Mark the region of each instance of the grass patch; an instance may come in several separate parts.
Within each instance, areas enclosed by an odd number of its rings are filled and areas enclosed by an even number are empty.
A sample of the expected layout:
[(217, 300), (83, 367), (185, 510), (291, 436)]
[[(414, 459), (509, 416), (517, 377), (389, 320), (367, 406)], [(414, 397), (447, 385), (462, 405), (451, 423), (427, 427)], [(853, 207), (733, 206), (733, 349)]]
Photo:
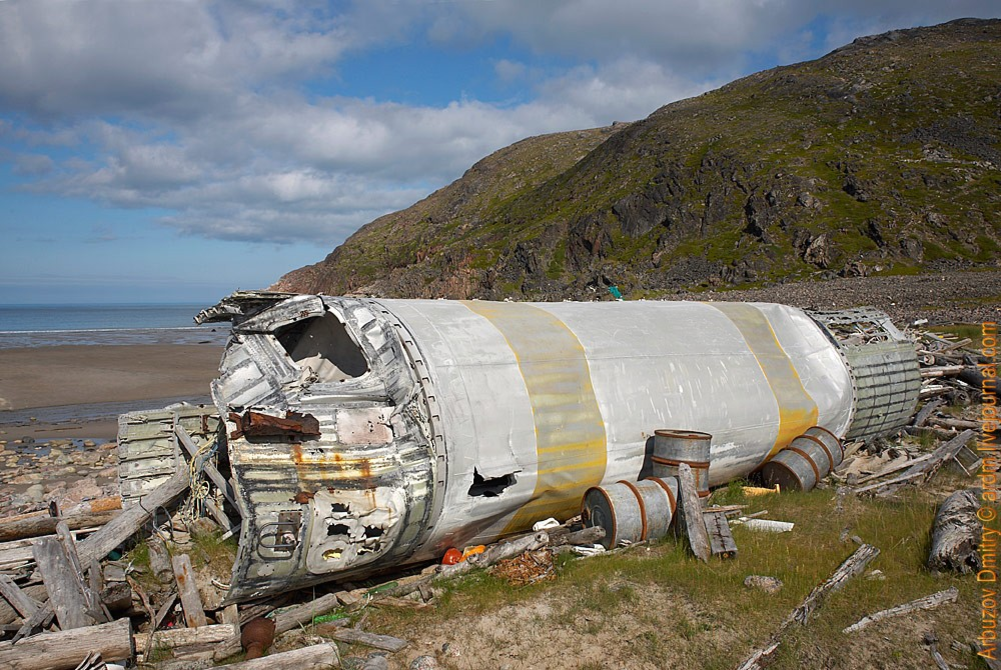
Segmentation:
[[(595, 667), (582, 656), (575, 664), (573, 645), (614, 645), (622, 667), (733, 667), (751, 648), (764, 642), (794, 607), (858, 547), (839, 539), (845, 527), (882, 551), (869, 567), (883, 572), (884, 580), (857, 578), (827, 599), (806, 628), (792, 630), (773, 668), (854, 667), (878, 661), (885, 667), (921, 667), (928, 664), (914, 621), (933, 618), (943, 654), (959, 657), (949, 646), (950, 640), (971, 641), (978, 593), (974, 579), (931, 575), (924, 567), (936, 505), (929, 495), (916, 490), (896, 501), (845, 499), (839, 512), (831, 490), (743, 499), (738, 483), (715, 492), (713, 501), (721, 504), (748, 503), (748, 512), (768, 508), (768, 518), (796, 522), (793, 533), (756, 533), (738, 525), (732, 530), (740, 553), (737, 559), (700, 564), (674, 539), (583, 560), (559, 560), (557, 581), (516, 589), (484, 572), (447, 586), (435, 609), (403, 612), (372, 612), (367, 623), (373, 630), (412, 638), (416, 635), (468, 635), (482, 616), (491, 620), (489, 644), (504, 646), (525, 635), (515, 622), (522, 616), (527, 631), (542, 628), (568, 645), (566, 665), (542, 662), (536, 667)], [(960, 588), (960, 605), (946, 605), (934, 613), (918, 615), (908, 621), (876, 625), (847, 641), (840, 631), (863, 616), (952, 586)], [(785, 586), (772, 596), (743, 586), (744, 578), (752, 573), (778, 577)], [(885, 637), (904, 640), (889, 646), (901, 656), (891, 660)]]

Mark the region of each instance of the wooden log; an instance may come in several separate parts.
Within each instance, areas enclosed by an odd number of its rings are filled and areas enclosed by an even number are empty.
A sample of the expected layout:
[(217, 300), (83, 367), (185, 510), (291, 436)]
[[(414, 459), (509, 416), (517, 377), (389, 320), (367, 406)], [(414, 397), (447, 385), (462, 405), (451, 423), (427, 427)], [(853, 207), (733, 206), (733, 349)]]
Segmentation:
[(452, 565), (440, 567), (435, 579), (446, 579), (456, 577), (477, 568), (486, 568), (500, 561), (546, 546), (549, 542), (548, 533), (541, 531), (507, 542), (502, 542), (491, 546), (482, 553), (471, 556), (465, 561)]
[(913, 423), (914, 426), (919, 427), (923, 426), (936, 410), (946, 403), (940, 398), (935, 398), (924, 405), (915, 416)]
[(598, 526), (594, 526), (577, 531), (563, 534), (551, 542), (552, 546), (569, 545), (590, 545), (598, 542), (605, 537), (605, 529)]
[(0, 574), (0, 593), (21, 616), (27, 619), (39, 608), (40, 604), (22, 591), (8, 575)]
[(738, 549), (731, 532), (725, 513), (721, 511), (705, 511), (703, 515), (704, 520), (710, 542), (711, 554), (722, 558), (731, 558), (737, 555)]
[(109, 522), (119, 514), (120, 510), (107, 511), (63, 517), (42, 516), (34, 518), (30, 518), (11, 523), (0, 525), (0, 542), (7, 542), (22, 539), (37, 537), (55, 533), (55, 528), (60, 521), (64, 521), (70, 529), (77, 530), (82, 528), (99, 527)]
[(188, 473), (182, 469), (171, 478), (143, 497), (131, 507), (120, 514), (96, 532), (80, 542), (77, 549), (82, 563), (87, 564), (95, 560), (100, 560), (134, 534), (149, 520), (156, 509), (170, 505), (180, 497), (188, 488)]
[(797, 608), (793, 610), (765, 645), (756, 649), (737, 666), (737, 670), (759, 670), (769, 664), (772, 656), (779, 647), (788, 628), (795, 623), (805, 625), (815, 609), (821, 605), (829, 594), (840, 589), (853, 577), (858, 575), (880, 553), (879, 549), (871, 545), (863, 544), (835, 570), (832, 576), (816, 587), (811, 592)]
[(979, 430), (980, 426), (978, 422), (974, 421), (946, 418), (933, 417), (928, 420), (930, 424), (947, 428), (953, 428), (961, 430), (968, 429)]
[[(326, 613), (340, 606), (337, 594), (327, 594), (310, 602), (288, 610), (279, 614), (275, 618), (275, 636), (311, 621), (315, 617)], [(213, 656), (213, 660), (220, 661), (240, 651), (241, 647), (240, 636), (236, 635), (221, 644)]]
[(409, 642), (402, 639), (386, 635), (374, 634), (351, 628), (337, 628), (329, 633), (329, 637), (338, 641), (353, 644), (360, 644), (371, 647), (388, 651), (395, 653), (408, 646)]
[(133, 655), (131, 624), (127, 617), (112, 622), (93, 626), (37, 635), (14, 644), (0, 641), (0, 667), (10, 670), (73, 670), (89, 652), (98, 652), (106, 662), (131, 659)]
[(930, 458), (909, 468), (900, 476), (889, 481), (856, 490), (856, 493), (864, 493), (872, 491), (882, 496), (891, 494), (910, 481), (926, 480), (933, 476), (943, 464), (953, 459), (958, 453), (977, 433), (973, 430), (966, 430), (940, 446), (932, 453)]
[(708, 562), (711, 552), (711, 544), (704, 520), (702, 505), (697, 492), (694, 476), (688, 464), (682, 463), (678, 468), (678, 480), (679, 484), (678, 505), (681, 523), (677, 527), (683, 530), (692, 553), (700, 560)]
[(885, 609), (864, 617), (854, 624), (845, 628), (842, 632), (846, 634), (857, 632), (878, 621), (903, 615), (916, 611), (933, 609), (944, 603), (957, 601), (958, 595), (958, 590), (955, 586), (951, 588), (891, 608)]
[(906, 426), (903, 430), (911, 436), (921, 437), (925, 435), (929, 435), (937, 439), (946, 441), (952, 439), (957, 434), (953, 431), (936, 428), (926, 427)]
[(163, 539), (157, 534), (153, 533), (146, 540), (151, 569), (154, 575), (160, 582), (165, 583), (173, 579), (173, 569), (170, 554)]
[(951, 376), (957, 376), (963, 371), (964, 367), (963, 365), (953, 365), (949, 366), (942, 366), (923, 368), (919, 371), (922, 378), (931, 378)]
[(273, 654), (252, 660), (239, 662), (225, 666), (229, 670), (324, 670), (341, 667), (336, 645), (331, 643), (324, 643), (277, 654)]
[(950, 495), (938, 509), (932, 529), (931, 547), (927, 562), (928, 569), (943, 571), (954, 571), (964, 574), (977, 571), (982, 567), (982, 560), (978, 548), (982, 534), (988, 531), (981, 526), (976, 514), (980, 506), (979, 496), (972, 490), (959, 490)]
[(213, 624), (194, 628), (174, 628), (167, 630), (158, 630), (152, 633), (136, 633), (134, 636), (136, 648), (167, 649), (172, 649), (191, 645), (222, 642), (239, 633), (239, 627), (232, 624)]
[(178, 591), (182, 606), (187, 627), (193, 628), (207, 625), (207, 620), (197, 587), (195, 577), (190, 558), (186, 553), (173, 557), (173, 569)]
[[(223, 476), (213, 464), (205, 462), (202, 467), (203, 471), (216, 486), (235, 509), (239, 510), (234, 489), (232, 483)], [(174, 428), (174, 432), (181, 444), (193, 459), (198, 452), (200, 450), (191, 437), (180, 424), (176, 424)], [(227, 531), (233, 524), (229, 524), (224, 527)]]
[(43, 538), (33, 547), (33, 553), (47, 591), (49, 595), (49, 601), (61, 629), (66, 630), (90, 626), (98, 622), (88, 612), (90, 605), (89, 599), (85, 594), (80, 574), (74, 567), (62, 544), (58, 538)]
[(847, 559), (843, 562), (827, 580), (813, 589), (803, 602), (789, 616), (786, 620), (786, 624), (796, 622), (805, 625), (816, 608), (820, 606), (830, 593), (840, 590), (848, 581), (862, 572), (870, 562), (878, 556), (880, 551), (877, 547), (867, 544), (863, 544)]
[(65, 505), (55, 500), (50, 503), (50, 516), (68, 518), (66, 517), (83, 516), (118, 511), (122, 510), (122, 498), (118, 495), (77, 502), (70, 505)]

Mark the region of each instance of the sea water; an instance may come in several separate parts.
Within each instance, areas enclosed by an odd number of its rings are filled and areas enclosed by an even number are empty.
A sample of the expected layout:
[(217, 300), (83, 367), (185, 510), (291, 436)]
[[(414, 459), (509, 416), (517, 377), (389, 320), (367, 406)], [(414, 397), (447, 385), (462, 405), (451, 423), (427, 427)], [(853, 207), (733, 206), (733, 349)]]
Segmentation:
[(198, 325), (194, 324), (193, 317), (208, 304), (74, 304), (70, 305), (0, 305), (0, 349), (65, 345), (185, 344), (210, 343), (223, 345), (229, 332), (229, 323)]

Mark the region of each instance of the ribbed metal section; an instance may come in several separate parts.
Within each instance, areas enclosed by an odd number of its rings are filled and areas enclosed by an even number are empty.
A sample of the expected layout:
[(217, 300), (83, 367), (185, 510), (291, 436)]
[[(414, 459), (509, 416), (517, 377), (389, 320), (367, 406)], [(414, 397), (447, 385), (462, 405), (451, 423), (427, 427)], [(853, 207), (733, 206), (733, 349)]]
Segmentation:
[(896, 342), (875, 344), (846, 348), (844, 353), (852, 374), (856, 391), (855, 414), (845, 439), (851, 440), (871, 438), (886, 434), (906, 425), (916, 406), (920, 389), (921, 380), (914, 346), (909, 342)]
[(905, 425), (915, 410), (919, 395), (921, 380), (915, 347), (892, 323), (886, 314), (873, 308), (860, 308), (851, 310), (808, 313), (822, 325), (836, 344), (851, 373), (854, 396), (853, 416), (844, 440), (866, 440), (890, 433)]

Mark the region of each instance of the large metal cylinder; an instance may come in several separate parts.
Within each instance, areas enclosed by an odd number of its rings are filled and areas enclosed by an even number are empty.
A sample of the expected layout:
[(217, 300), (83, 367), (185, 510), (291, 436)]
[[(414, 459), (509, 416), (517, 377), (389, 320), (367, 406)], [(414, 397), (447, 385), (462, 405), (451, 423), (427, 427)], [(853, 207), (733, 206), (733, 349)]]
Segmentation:
[(610, 485), (590, 488), (585, 493), (582, 501), (581, 516), (586, 527), (597, 526), (607, 531), (601, 543), (607, 550), (620, 545), (661, 538), (667, 535), (676, 507), (678, 481), (674, 478), (663, 479), (657, 478), (634, 482), (621, 481)]
[(709, 483), (710, 458), (712, 435), (703, 432), (687, 430), (660, 429), (655, 431), (651, 460), (653, 476), (660, 478), (677, 477), (679, 464), (689, 464), (695, 479), (696, 487), (699, 497), (706, 497), (710, 496)]
[[(591, 303), (515, 303), (482, 301), (402, 300), (241, 293), (202, 314), (202, 321), (232, 319), (235, 326), (211, 393), (225, 425), (227, 448), (243, 524), (230, 599), (246, 599), (327, 580), (350, 578), (389, 566), (439, 557), (449, 547), (485, 543), (524, 530), (548, 516), (564, 520), (577, 513), (586, 490), (639, 479), (647, 463), (647, 444), (659, 426), (681, 426), (712, 435), (707, 477), (698, 477), (702, 491), (753, 472), (813, 426), (822, 425), (838, 436), (893, 429), (916, 401), (918, 373), (913, 349), (891, 325), (866, 312), (866, 333), (880, 333), (880, 351), (893, 349), (893, 375), (884, 379), (873, 364), (858, 368), (871, 377), (858, 381), (838, 339), (850, 327), (829, 314), (823, 324), (798, 308), (773, 304), (638, 301)], [(872, 389), (874, 404), (868, 405), (855, 432), (855, 388)], [(891, 420), (871, 414), (891, 402)], [(864, 343), (852, 355), (866, 354)]]
[(811, 427), (806, 433), (795, 438), (790, 445), (762, 467), (761, 472), (765, 485), (770, 487), (777, 484), (784, 490), (808, 491), (813, 489), (819, 481), (825, 477), (843, 461), (843, 452), (840, 442), (832, 433), (820, 427)]

